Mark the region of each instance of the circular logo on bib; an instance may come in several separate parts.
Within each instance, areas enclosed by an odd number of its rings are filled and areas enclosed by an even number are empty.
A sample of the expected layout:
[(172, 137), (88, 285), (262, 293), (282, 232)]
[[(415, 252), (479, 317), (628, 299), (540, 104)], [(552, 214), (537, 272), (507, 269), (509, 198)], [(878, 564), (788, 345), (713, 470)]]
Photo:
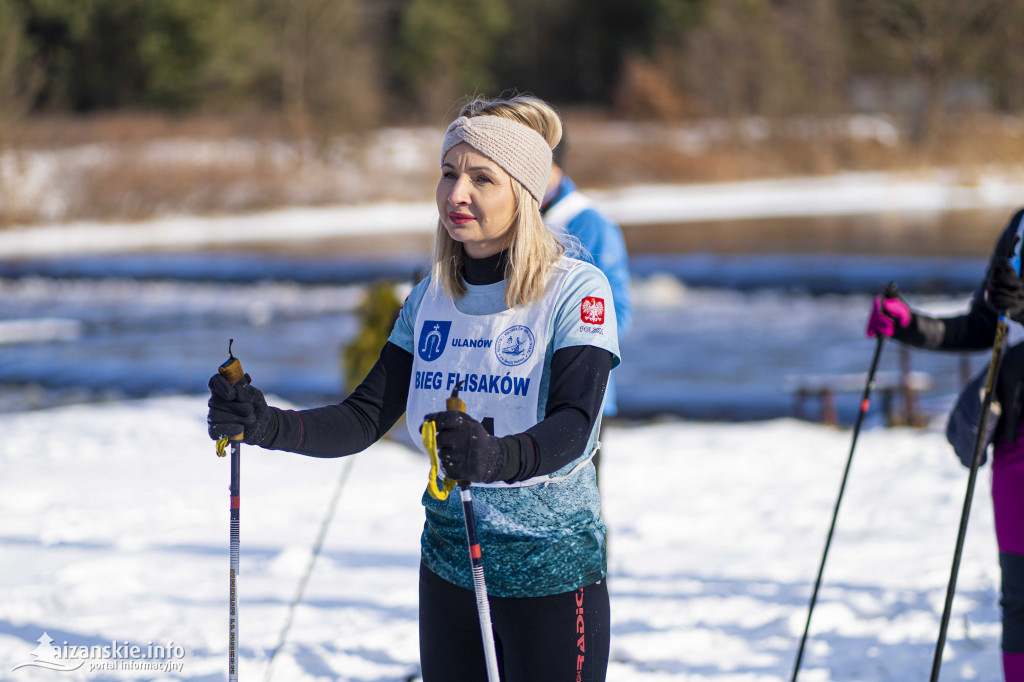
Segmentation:
[(507, 329), (498, 336), (494, 348), (497, 359), (506, 366), (517, 366), (523, 364), (532, 356), (536, 343), (534, 334), (527, 326), (517, 325)]

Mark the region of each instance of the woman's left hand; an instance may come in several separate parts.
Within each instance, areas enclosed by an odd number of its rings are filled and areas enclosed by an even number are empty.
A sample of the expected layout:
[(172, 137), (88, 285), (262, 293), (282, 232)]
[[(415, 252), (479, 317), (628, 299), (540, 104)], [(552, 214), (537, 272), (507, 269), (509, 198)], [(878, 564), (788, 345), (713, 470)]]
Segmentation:
[(500, 439), (488, 434), (482, 424), (463, 412), (452, 410), (425, 415), (424, 421), (434, 421), (436, 426), (436, 440), (439, 458), (444, 468), (446, 476), (451, 479), (490, 483), (511, 476), (502, 470), (508, 468), (509, 456)]

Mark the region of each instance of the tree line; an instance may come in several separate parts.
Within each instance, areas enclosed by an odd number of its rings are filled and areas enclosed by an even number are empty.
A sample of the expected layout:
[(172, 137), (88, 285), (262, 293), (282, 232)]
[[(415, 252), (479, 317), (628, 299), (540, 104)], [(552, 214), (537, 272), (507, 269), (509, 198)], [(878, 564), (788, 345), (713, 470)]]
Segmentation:
[(511, 90), (532, 92), (555, 103), (624, 117), (665, 120), (700, 117), (832, 115), (853, 110), (855, 83), (910, 83), (919, 95), (911, 109), (916, 132), (923, 138), (935, 132), (956, 102), (949, 97), (957, 84), (969, 83), (983, 91), (985, 106), (1008, 112), (1024, 110), (1024, 0), (0, 0), (0, 123), (39, 113), (79, 114), (129, 110), (181, 113), (268, 112), (280, 114), (294, 131), (352, 130), (385, 124), (438, 123), (460, 97)]

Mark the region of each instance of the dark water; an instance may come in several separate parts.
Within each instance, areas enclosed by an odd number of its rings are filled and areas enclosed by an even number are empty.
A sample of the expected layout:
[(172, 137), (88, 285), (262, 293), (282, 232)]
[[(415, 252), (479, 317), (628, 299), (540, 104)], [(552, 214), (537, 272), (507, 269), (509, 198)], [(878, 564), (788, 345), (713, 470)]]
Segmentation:
[[(886, 228), (862, 218), (643, 228), (628, 228), (636, 307), (635, 328), (622, 342), (623, 365), (616, 373), (623, 415), (635, 417), (669, 414), (702, 419), (746, 420), (790, 415), (794, 402), (788, 386), (798, 376), (865, 372), (874, 346), (862, 334), (871, 296), (895, 280), (913, 304), (946, 314), (962, 307), (982, 276), (986, 255), (1006, 216), (966, 214), (945, 217), (927, 230), (905, 216), (899, 226)], [(421, 253), (338, 255), (320, 248), (315, 254), (288, 252), (161, 253), (0, 262), (0, 411), (78, 401), (175, 393), (203, 393), (207, 379), (226, 356), (228, 337), (258, 386), (302, 406), (340, 400), (339, 352), (358, 330), (354, 312), (364, 283), (378, 278), (408, 283), (427, 262)], [(961, 356), (914, 351), (910, 366), (931, 375), (935, 389), (924, 396), (926, 405), (939, 410), (961, 381)], [(36, 339), (3, 343), (3, 321), (37, 320)], [(839, 396), (840, 417), (852, 419), (857, 395)], [(882, 372), (895, 372), (900, 364), (895, 345), (883, 357)], [(74, 333), (48, 331), (47, 318), (74, 323)], [(986, 359), (977, 356), (967, 359), (977, 369)], [(881, 239), (893, 231), (902, 238)]]
[(631, 254), (680, 253), (739, 254), (801, 254), (926, 257), (986, 257), (991, 253), (995, 240), (1015, 211), (1011, 209), (973, 209), (937, 213), (928, 212), (760, 219), (659, 225), (629, 226), (624, 232)]

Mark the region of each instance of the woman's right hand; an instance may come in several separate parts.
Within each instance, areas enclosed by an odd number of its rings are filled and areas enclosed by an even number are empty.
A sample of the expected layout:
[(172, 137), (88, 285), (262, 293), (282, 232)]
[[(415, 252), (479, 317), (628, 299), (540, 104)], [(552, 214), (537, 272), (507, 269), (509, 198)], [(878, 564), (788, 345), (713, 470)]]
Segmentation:
[(998, 259), (992, 264), (986, 282), (986, 298), (991, 306), (1000, 313), (1004, 313), (1017, 322), (1024, 320), (1024, 282), (1007, 259)]
[(249, 374), (245, 374), (235, 385), (231, 385), (225, 377), (216, 373), (209, 381), (211, 396), (208, 402), (208, 431), (211, 439), (230, 438), (243, 432), (243, 442), (252, 445), (260, 445), (271, 424), (276, 418), (273, 408), (268, 407), (261, 390), (251, 385)]
[(913, 314), (907, 304), (900, 297), (887, 298), (883, 296), (875, 296), (871, 312), (867, 324), (866, 333), (868, 337), (881, 336), (891, 338), (896, 334), (898, 330), (906, 327), (910, 324)]

